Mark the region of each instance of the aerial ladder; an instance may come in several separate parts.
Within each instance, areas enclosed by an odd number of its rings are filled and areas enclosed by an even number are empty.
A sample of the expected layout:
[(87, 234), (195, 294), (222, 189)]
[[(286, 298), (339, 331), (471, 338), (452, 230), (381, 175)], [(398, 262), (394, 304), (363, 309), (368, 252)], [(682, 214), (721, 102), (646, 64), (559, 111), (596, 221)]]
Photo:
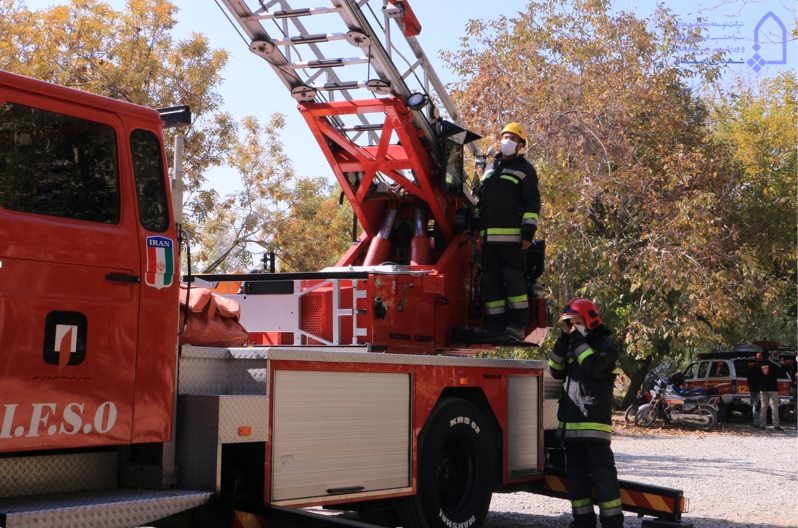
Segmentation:
[[(407, 1), (331, 0), (326, 7), (297, 6), (309, 2), (263, 1), (253, 10), (242, 0), (222, 0), (227, 17), (231, 18), (250, 50), (268, 63), (291, 94), (350, 203), (363, 232), (335, 267), (322, 271), (335, 274), (360, 272), (367, 280), (367, 293), (358, 289), (358, 284), (329, 286), (349, 301), (332, 307), (334, 329), (310, 329), (306, 317), (285, 333), (290, 324), (276, 328), (263, 321), (246, 320), (247, 328), (267, 342), (274, 342), (275, 329), (293, 345), (311, 339), (329, 344), (368, 343), (375, 347), (402, 352), (435, 353), (485, 341), (476, 330), (482, 318), (478, 263), (478, 242), (471, 228), (478, 178), (469, 178), (464, 168), (465, 148), (478, 166), (484, 167), (486, 157), (473, 142), (482, 137), (466, 129), (450, 97), (417, 40), (422, 27)], [(542, 248), (530, 260), (530, 320), (526, 344), (537, 344), (545, 336), (546, 304), (534, 282), (544, 266)], [(253, 284), (268, 278), (247, 276), (251, 294), (259, 288)], [(311, 282), (293, 289), (300, 295), (320, 284)], [(249, 297), (243, 302), (262, 304), (268, 300)], [(384, 283), (391, 282), (389, 291), (379, 291)], [(416, 308), (434, 306), (433, 312)], [(262, 305), (251, 312), (264, 312)]]

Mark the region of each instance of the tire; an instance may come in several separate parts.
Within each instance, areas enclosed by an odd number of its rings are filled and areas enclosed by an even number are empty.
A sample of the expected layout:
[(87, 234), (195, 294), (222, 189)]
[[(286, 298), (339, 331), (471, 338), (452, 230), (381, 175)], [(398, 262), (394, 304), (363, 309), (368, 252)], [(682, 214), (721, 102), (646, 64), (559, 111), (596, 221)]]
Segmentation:
[(714, 410), (708, 407), (702, 406), (698, 409), (697, 414), (708, 418), (708, 422), (703, 425), (697, 425), (694, 427), (698, 430), (706, 432), (710, 431), (715, 428), (718, 422), (717, 416)]
[(398, 505), (399, 518), (405, 528), (449, 528), (456, 525), (480, 528), (489, 509), (495, 473), (493, 450), (493, 440), (489, 423), (474, 405), (463, 399), (451, 398), (440, 401), (429, 417), (419, 437), (416, 476), (416, 495), (399, 500)]
[(651, 427), (656, 421), (658, 414), (658, 409), (653, 404), (647, 404), (640, 407), (635, 416), (634, 422), (636, 426), (647, 427)]
[(626, 410), (624, 416), (626, 423), (634, 423), (636, 414), (639, 409), (639, 406), (636, 402), (631, 404)]
[(721, 401), (719, 403), (718, 401), (717, 420), (720, 422), (726, 422), (730, 420), (731, 416), (730, 410), (728, 406)]

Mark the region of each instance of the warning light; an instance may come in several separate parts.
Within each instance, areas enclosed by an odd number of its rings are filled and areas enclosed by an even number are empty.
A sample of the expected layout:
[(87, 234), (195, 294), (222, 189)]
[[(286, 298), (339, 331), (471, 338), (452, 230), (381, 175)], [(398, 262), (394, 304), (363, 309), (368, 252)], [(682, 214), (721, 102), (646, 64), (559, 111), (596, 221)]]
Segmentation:
[(458, 381), (460, 385), (468, 385), (470, 384), (469, 379), (466, 375), (462, 374), (460, 375), (459, 376)]
[(238, 436), (244, 437), (253, 435), (252, 434), (252, 430), (251, 426), (239, 426), (238, 429)]

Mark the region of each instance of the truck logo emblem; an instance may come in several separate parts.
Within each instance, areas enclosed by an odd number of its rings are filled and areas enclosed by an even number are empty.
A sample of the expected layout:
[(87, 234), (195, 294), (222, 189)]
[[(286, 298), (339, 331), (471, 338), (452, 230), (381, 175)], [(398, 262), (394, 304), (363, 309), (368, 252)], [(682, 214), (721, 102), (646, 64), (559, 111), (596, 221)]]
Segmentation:
[(45, 323), (45, 334), (43, 356), (45, 363), (59, 366), (59, 371), (68, 366), (79, 365), (84, 361), (86, 353), (87, 329), (87, 320), (84, 314), (77, 312), (53, 311), (47, 315)]
[(146, 251), (147, 267), (145, 275), (145, 284), (152, 287), (159, 289), (171, 286), (173, 282), (174, 268), (174, 263), (173, 240), (159, 236), (154, 236), (146, 238)]

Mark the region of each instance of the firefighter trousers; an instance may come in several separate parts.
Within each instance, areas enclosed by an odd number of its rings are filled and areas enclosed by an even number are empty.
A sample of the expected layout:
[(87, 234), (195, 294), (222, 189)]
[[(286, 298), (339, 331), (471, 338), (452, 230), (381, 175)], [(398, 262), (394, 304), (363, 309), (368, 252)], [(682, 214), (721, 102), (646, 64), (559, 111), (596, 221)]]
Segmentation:
[(565, 441), (566, 462), (568, 485), (574, 519), (569, 528), (595, 528), (596, 518), (593, 507), (594, 502), (599, 506), (599, 518), (603, 528), (623, 528), (623, 518), (619, 487), (613, 452), (608, 442), (600, 441)]
[(520, 243), (484, 243), (481, 250), (482, 282), (482, 289), (486, 305), (486, 321), (494, 321), (500, 325), (507, 324), (524, 328), (528, 317), (528, 296), (526, 254), (521, 249)]

